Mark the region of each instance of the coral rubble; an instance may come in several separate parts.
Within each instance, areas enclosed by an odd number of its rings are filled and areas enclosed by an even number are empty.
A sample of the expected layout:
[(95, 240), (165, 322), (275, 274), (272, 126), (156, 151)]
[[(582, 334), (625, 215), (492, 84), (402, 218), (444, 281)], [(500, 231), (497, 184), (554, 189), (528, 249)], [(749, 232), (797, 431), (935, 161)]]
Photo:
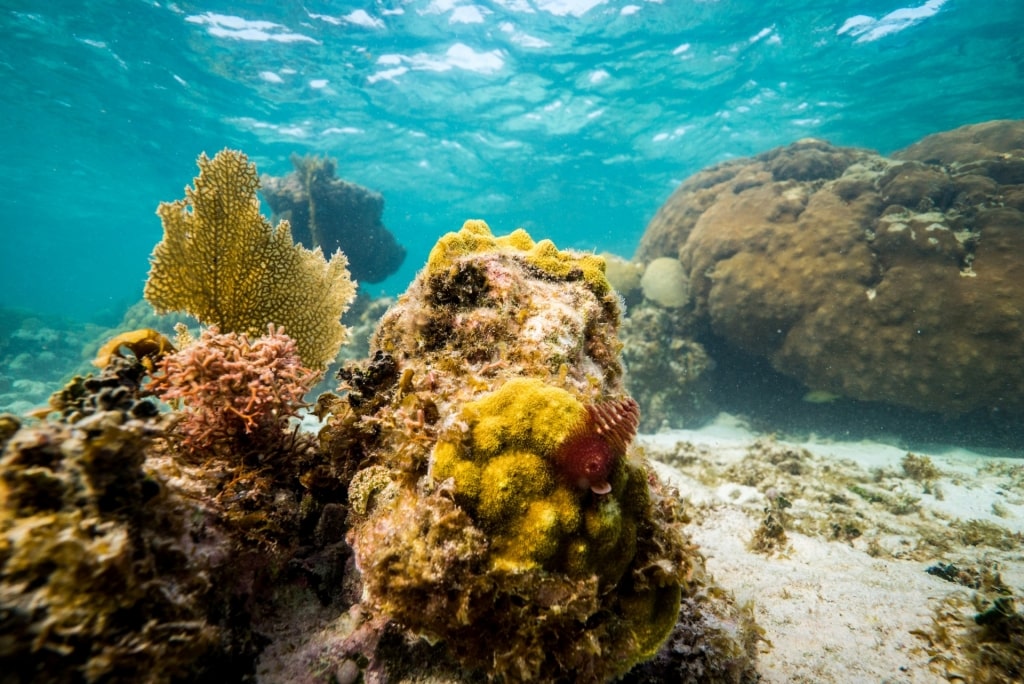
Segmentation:
[(767, 358), (775, 369), (799, 380), (811, 389), (846, 397), (954, 414), (980, 409), (1024, 410), (1024, 364), (1019, 363), (1024, 341), (1021, 255), (1024, 244), (1024, 121), (1002, 121), (966, 127), (932, 136), (890, 157), (809, 139), (750, 158), (725, 162), (695, 174), (676, 190), (648, 226), (636, 256), (642, 263), (667, 257), (681, 260), (698, 329), (709, 327), (719, 339), (750, 354)]

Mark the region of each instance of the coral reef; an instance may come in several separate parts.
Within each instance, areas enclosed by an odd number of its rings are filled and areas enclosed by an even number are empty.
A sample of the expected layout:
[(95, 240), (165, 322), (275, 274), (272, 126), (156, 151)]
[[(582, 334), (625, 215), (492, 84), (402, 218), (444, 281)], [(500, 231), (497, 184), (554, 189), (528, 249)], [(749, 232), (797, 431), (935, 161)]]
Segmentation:
[[(702, 584), (693, 578), (700, 556), (681, 534), (684, 515), (639, 454), (628, 447), (638, 423), (636, 404), (624, 394), (617, 338), (618, 301), (596, 256), (558, 250), (549, 241), (535, 242), (522, 230), (496, 238), (482, 221), (468, 221), (461, 231), (442, 237), (416, 281), (385, 316), (372, 342), (372, 359), (343, 368), (341, 375), (348, 397), (322, 397), (317, 412), (328, 420), (320, 440), (337, 473), (348, 469), (349, 536), (363, 583), (365, 609), (439, 643), (446, 657), (455, 657), (469, 676), (511, 681), (606, 681), (656, 654), (676, 623), (682, 598), (692, 598)], [(323, 660), (324, 652), (306, 653), (306, 659)], [(350, 654), (350, 650), (324, 647), (325, 652)]]
[(63, 413), (63, 421), (5, 431), (0, 466), (0, 660), (4, 665), (4, 682), (174, 682), (221, 678), (234, 682), (251, 670), (256, 642), (245, 621), (229, 621), (231, 590), (219, 585), (215, 558), (226, 558), (226, 549), (207, 539), (194, 527), (195, 509), (167, 488), (164, 481), (146, 468), (147, 454), (162, 431), (162, 420), (152, 403), (138, 397), (136, 380), (145, 372), (140, 363), (118, 358), (94, 384), (72, 390), (83, 410)]
[(955, 415), (973, 410), (1024, 409), (1024, 313), (1021, 255), (1024, 242), (1024, 121), (1004, 121), (970, 126), (933, 136), (888, 158), (863, 149), (841, 148), (810, 138), (751, 158), (726, 162), (693, 175), (678, 188), (649, 224), (635, 258), (644, 263), (660, 257), (678, 258), (686, 273), (698, 330), (708, 326), (717, 339), (750, 354), (768, 359), (773, 367), (816, 391)]
[(337, 163), (335, 159), (292, 154), (291, 159), (295, 171), (283, 177), (261, 176), (261, 192), (272, 210), (275, 219), (289, 221), (295, 239), (310, 248), (320, 247), (328, 255), (339, 249), (349, 257), (353, 277), (359, 282), (377, 283), (383, 280), (398, 269), (405, 257), (406, 251), (382, 223), (384, 200), (380, 194), (363, 187), (336, 177)]
[[(653, 656), (663, 676), (714, 682), (752, 681), (756, 633), (749, 618), (705, 573), (702, 557), (682, 531), (688, 520), (675, 492), (666, 488), (632, 442), (640, 420), (637, 404), (625, 392), (616, 336), (620, 305), (597, 257), (534, 241), (523, 231), (495, 238), (481, 221), (441, 238), (419, 278), (384, 316), (370, 343), (369, 358), (349, 362), (338, 372), (344, 395), (326, 394), (317, 401), (318, 435), (299, 431), (294, 420), (318, 372), (301, 361), (296, 342), (274, 325), (263, 337), (208, 328), (192, 340), (180, 325), (176, 352), (156, 329), (116, 336), (100, 349), (100, 375), (78, 376), (52, 396), (45, 423), (24, 428), (14, 416), (0, 415), (0, 659), (11, 682), (357, 681), (380, 682), (430, 676), (449, 681), (610, 681)], [(213, 191), (197, 179), (196, 197)]]
[(223, 150), (211, 160), (204, 154), (197, 160), (200, 171), (184, 200), (159, 204), (158, 213), (164, 226), (164, 238), (154, 249), (151, 269), (143, 294), (159, 313), (184, 310), (204, 324), (217, 326), (224, 331), (258, 336), (271, 324), (284, 327), (295, 341), (305, 364), (321, 370), (334, 359), (347, 334), (339, 319), (355, 295), (355, 285), (350, 279), (345, 255), (336, 251), (327, 262), (319, 248), (311, 251), (293, 243), (288, 222), (280, 222), (275, 229), (260, 213), (256, 193), (259, 183), (255, 167), (242, 152)]
[(626, 385), (641, 407), (641, 428), (646, 432), (669, 426), (693, 425), (713, 416), (717, 409), (709, 396), (709, 376), (715, 365), (703, 346), (694, 339), (693, 313), (687, 308), (665, 308), (646, 300), (632, 307), (623, 321), (620, 337), (623, 344), (622, 359), (627, 371), (625, 377)]

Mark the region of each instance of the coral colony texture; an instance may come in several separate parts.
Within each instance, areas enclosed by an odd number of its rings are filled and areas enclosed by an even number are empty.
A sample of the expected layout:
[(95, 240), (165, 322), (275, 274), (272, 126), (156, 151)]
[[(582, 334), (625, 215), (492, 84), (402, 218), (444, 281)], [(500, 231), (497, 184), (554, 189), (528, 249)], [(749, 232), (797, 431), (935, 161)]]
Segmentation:
[(0, 462), (0, 657), (6, 682), (181, 682), (217, 671), (247, 670), (256, 652), (251, 632), (244, 622), (228, 626), (232, 592), (219, 587), (218, 567), (230, 551), (222, 542), (203, 534), (202, 514), (154, 472), (152, 460), (166, 420), (152, 401), (139, 398), (140, 383), (147, 371), (140, 363), (116, 357), (100, 376), (88, 378), (66, 393), (59, 417), (37, 426), (21, 426), (8, 415), (0, 419), (0, 439), (4, 446)]
[(181, 325), (175, 343), (149, 327), (115, 336), (96, 355), (100, 374), (77, 377), (52, 397), (39, 425), (0, 415), (0, 656), (5, 682), (398, 681), (433, 676), (439, 681), (655, 682), (752, 682), (758, 627), (706, 574), (701, 555), (681, 530), (687, 516), (632, 444), (640, 419), (637, 403), (624, 392), (617, 337), (619, 303), (598, 256), (562, 251), (521, 231), (495, 238), (480, 220), (442, 238), (410, 289), (387, 311), (371, 340), (370, 357), (341, 368), (341, 395), (326, 393), (318, 400), (319, 434), (299, 430), (296, 421), (305, 394), (346, 335), (337, 323), (354, 290), (340, 254), (331, 259), (291, 244), (286, 223), (274, 230), (255, 208), (256, 171), (239, 152), (200, 157), (200, 174), (184, 202), (160, 205), (166, 234), (155, 250), (146, 295), (155, 306), (188, 310), (208, 326), (194, 337)]
[(994, 121), (934, 135), (887, 158), (867, 150), (837, 147), (811, 138), (749, 158), (726, 162), (694, 174), (675, 191), (648, 226), (635, 258), (648, 263), (664, 256), (680, 260), (695, 329), (710, 328), (717, 337), (748, 353), (766, 358), (777, 370), (820, 392), (953, 414), (982, 409), (1024, 410), (1024, 288), (1024, 265), (1018, 256), (1024, 251), (1024, 121)]
[(159, 364), (160, 372), (148, 387), (156, 396), (169, 403), (181, 402), (183, 411), (173, 431), (181, 438), (181, 446), (190, 451), (242, 451), (256, 445), (264, 456), (286, 448), (289, 419), (296, 416), (306, 394), (319, 377), (318, 373), (303, 366), (294, 340), (271, 326), (266, 334), (251, 341), (243, 334), (231, 333), (221, 334), (215, 327), (204, 330), (198, 340), (183, 346), (181, 350), (163, 357)]

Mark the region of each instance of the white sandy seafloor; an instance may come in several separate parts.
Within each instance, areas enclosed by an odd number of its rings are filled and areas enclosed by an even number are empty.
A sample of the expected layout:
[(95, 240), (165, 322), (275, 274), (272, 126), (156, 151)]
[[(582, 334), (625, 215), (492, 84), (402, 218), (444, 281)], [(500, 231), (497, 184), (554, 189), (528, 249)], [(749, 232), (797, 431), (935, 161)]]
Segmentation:
[[(637, 438), (658, 472), (689, 503), (694, 520), (687, 528), (707, 558), (708, 571), (742, 603), (752, 601), (756, 619), (765, 632), (758, 668), (764, 682), (942, 682), (958, 679), (956, 659), (927, 648), (937, 606), (959, 606), (967, 622), (977, 612), (970, 606), (971, 589), (924, 572), (937, 562), (994, 568), (1016, 596), (1024, 585), (1024, 550), (1019, 533), (1024, 532), (1024, 460), (985, 456), (963, 450), (913, 451), (929, 458), (942, 474), (928, 484), (906, 477), (901, 464), (908, 450), (877, 442), (775, 442), (756, 435), (726, 414), (700, 430), (671, 430)], [(782, 547), (767, 553), (750, 551), (749, 544), (765, 515), (766, 492), (783, 494), (792, 504), (793, 527), (808, 529), (808, 535), (788, 528)], [(989, 546), (962, 532), (966, 521), (983, 521), (1006, 531), (1000, 542)], [(838, 538), (828, 530), (837, 514), (854, 521), (859, 532), (855, 538)], [(880, 503), (863, 498), (863, 491), (879, 492), (879, 498), (906, 503), (893, 513)], [(850, 492), (850, 480), (864, 483), (860, 495)]]

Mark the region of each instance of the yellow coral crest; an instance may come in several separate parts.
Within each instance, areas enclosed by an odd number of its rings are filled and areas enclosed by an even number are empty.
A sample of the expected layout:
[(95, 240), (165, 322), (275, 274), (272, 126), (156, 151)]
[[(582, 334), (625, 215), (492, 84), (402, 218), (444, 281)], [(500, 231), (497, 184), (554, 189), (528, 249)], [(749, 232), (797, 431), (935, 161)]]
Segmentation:
[(293, 242), (288, 222), (283, 221), (275, 228), (260, 214), (257, 193), (259, 183), (256, 168), (241, 151), (223, 150), (211, 160), (203, 153), (198, 160), (200, 172), (183, 200), (161, 203), (157, 211), (164, 226), (164, 237), (154, 250), (144, 296), (159, 313), (182, 310), (207, 325), (215, 325), (225, 332), (244, 333), (254, 338), (264, 333), (270, 323), (283, 327), (296, 342), (304, 364), (321, 369), (333, 360), (348, 334), (339, 319), (355, 296), (355, 284), (350, 277), (345, 256), (338, 250), (327, 262), (320, 249), (308, 250)]
[(549, 239), (535, 242), (524, 229), (517, 229), (507, 236), (495, 237), (486, 223), (480, 219), (466, 220), (460, 231), (448, 233), (439, 240), (429, 255), (427, 266), (428, 273), (441, 273), (447, 271), (457, 259), (476, 253), (504, 251), (522, 258), (534, 268), (552, 278), (560, 280), (583, 280), (597, 296), (604, 296), (612, 289), (605, 274), (605, 259), (599, 255), (558, 249)]
[(535, 451), (549, 457), (572, 430), (587, 415), (584, 406), (566, 391), (534, 378), (514, 378), (505, 383), (500, 389), (466, 406), (464, 412), (473, 424), (472, 434), (477, 457), (490, 457), (512, 447)]

